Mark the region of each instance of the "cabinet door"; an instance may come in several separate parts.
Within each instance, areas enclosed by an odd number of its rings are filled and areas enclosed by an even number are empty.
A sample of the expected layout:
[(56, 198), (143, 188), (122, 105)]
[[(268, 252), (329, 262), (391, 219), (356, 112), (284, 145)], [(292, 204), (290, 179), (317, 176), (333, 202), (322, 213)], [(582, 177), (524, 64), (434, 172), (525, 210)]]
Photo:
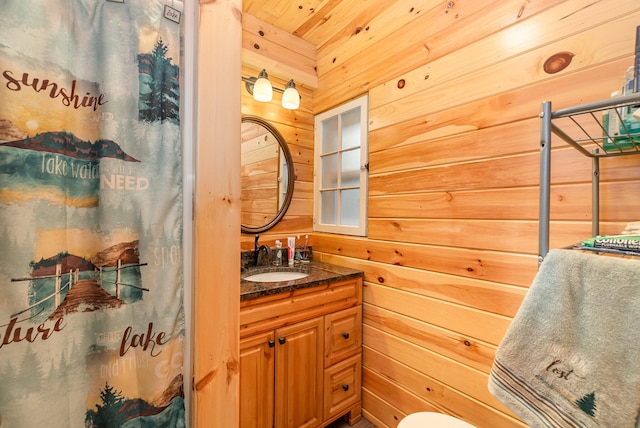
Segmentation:
[(276, 330), (276, 378), (275, 382), (276, 402), (276, 428), (286, 428), (315, 427), (322, 423), (323, 372), (323, 318), (319, 317), (311, 320), (302, 322)]
[(274, 354), (275, 348), (274, 332), (259, 334), (240, 341), (240, 428), (272, 428), (274, 424), (274, 373), (275, 361)]

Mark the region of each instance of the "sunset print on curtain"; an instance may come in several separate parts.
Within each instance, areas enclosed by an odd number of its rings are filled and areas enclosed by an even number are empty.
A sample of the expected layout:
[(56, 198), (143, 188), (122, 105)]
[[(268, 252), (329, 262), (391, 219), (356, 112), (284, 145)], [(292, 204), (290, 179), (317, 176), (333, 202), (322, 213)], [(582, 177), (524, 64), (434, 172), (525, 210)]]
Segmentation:
[(185, 425), (183, 378), (185, 335), (183, 292), (182, 146), (180, 124), (180, 45), (182, 2), (175, 0), (3, 0), (0, 16), (0, 270), (0, 427), (180, 427)]

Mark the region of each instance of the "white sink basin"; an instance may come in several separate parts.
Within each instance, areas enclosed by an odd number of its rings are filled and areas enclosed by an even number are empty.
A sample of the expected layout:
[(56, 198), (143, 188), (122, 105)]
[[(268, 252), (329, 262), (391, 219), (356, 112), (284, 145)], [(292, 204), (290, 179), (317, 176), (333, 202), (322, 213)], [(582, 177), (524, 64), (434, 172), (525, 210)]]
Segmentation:
[(289, 281), (304, 278), (308, 276), (308, 273), (300, 272), (283, 271), (281, 272), (266, 272), (254, 274), (246, 277), (244, 279), (249, 281), (256, 282), (274, 282)]

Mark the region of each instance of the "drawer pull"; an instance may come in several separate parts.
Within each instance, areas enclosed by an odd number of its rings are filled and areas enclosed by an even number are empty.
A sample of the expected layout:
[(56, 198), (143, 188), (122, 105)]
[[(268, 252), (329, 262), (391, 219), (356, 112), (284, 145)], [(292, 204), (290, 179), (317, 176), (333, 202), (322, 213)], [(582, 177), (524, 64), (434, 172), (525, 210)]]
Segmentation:
[(350, 335), (348, 332), (346, 332), (341, 335), (345, 338), (343, 339), (349, 339)]
[(278, 340), (281, 345), (285, 344), (286, 342), (286, 338), (284, 337), (280, 337)]
[(344, 391), (348, 391), (349, 389), (349, 385), (347, 384), (343, 384), (342, 388)]
[(268, 346), (271, 348), (273, 348), (275, 345), (275, 341), (273, 340), (269, 340), (268, 342)]

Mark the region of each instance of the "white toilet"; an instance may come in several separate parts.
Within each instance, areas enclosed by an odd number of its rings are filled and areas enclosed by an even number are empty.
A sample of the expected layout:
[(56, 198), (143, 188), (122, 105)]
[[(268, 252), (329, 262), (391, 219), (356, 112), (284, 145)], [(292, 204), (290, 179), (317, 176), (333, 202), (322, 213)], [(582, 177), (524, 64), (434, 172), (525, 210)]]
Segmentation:
[(401, 420), (397, 427), (398, 428), (475, 428), (474, 426), (466, 422), (445, 414), (434, 412), (419, 412), (410, 414)]

